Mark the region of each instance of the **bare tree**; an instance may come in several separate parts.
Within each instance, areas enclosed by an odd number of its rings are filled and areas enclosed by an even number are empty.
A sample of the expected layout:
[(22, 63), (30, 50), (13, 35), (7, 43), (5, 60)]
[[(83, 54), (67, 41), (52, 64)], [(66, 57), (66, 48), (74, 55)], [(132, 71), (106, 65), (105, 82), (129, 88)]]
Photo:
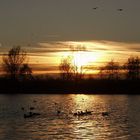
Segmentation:
[[(14, 47), (11, 49), (10, 50), (8, 53), (9, 54), (4, 54), (3, 57), (3, 68), (4, 70), (11, 79), (15, 79), (19, 78), (19, 76), (22, 71), (23, 74), (23, 66), (24, 68), (24, 73), (28, 72), (26, 70), (28, 69), (25, 69), (25, 65), (24, 64), (27, 58), (27, 53), (20, 48), (20, 46), (15, 46), (17, 47)], [(27, 66), (29, 64), (26, 64), (26, 68)]]
[(62, 59), (60, 64), (59, 67), (61, 74), (62, 79), (65, 80), (78, 80), (82, 79), (84, 75), (83, 69), (82, 65), (81, 67), (76, 66), (76, 64), (73, 64), (72, 60), (74, 59), (70, 56), (67, 57)]
[(72, 59), (69, 55), (68, 57), (62, 59), (60, 64), (59, 68), (61, 72), (61, 76), (63, 80), (71, 80), (72, 78), (72, 62), (71, 64)]
[(62, 79), (67, 80), (79, 80), (83, 78), (84, 77), (84, 73), (83, 66), (77, 66), (76, 64), (73, 56), (76, 54), (74, 53), (86, 51), (86, 47), (79, 45), (78, 46), (74, 47), (76, 46), (72, 46), (71, 45), (70, 50), (72, 53), (71, 55), (67, 57), (62, 59), (61, 62), (59, 66), (60, 72), (61, 70), (61, 75)]
[(81, 66), (79, 67), (74, 64), (72, 67), (73, 80), (74, 79), (76, 81), (81, 80), (84, 76), (83, 66)]
[(125, 65), (125, 68), (127, 72), (127, 78), (130, 79), (138, 79), (140, 75), (140, 59), (137, 55), (136, 57), (132, 57), (128, 58), (128, 59)]

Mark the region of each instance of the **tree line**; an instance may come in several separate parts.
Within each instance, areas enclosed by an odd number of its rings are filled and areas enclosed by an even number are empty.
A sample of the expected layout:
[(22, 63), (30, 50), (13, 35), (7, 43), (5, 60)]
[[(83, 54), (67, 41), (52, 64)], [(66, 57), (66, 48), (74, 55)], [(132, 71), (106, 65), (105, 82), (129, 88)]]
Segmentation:
[[(131, 79), (131, 80), (135, 79), (139, 79), (140, 77), (140, 58), (137, 56), (132, 56), (128, 58), (128, 59), (125, 63), (121, 65), (113, 60), (111, 60), (108, 62), (103, 66), (96, 68), (99, 70), (98, 77), (98, 78), (103, 79), (113, 80), (113, 79), (117, 80), (118, 79)], [(82, 79), (84, 77), (85, 73), (83, 71), (84, 68), (81, 65), (80, 71), (77, 71), (77, 66), (73, 64), (72, 63), (71, 59), (68, 58), (70, 57), (67, 57), (63, 59), (60, 64), (61, 76), (62, 79), (67, 80), (71, 80), (76, 78), (77, 79)]]
[[(23, 50), (22, 50), (20, 46), (16, 46), (16, 47), (11, 48), (7, 54), (3, 54), (2, 61), (2, 67), (4, 71), (6, 76), (11, 79), (16, 80), (25, 80), (23, 79), (29, 80), (34, 79), (34, 77), (32, 73), (32, 68), (29, 66), (27, 57), (27, 53)], [(139, 79), (140, 77), (140, 58), (137, 56), (132, 56), (127, 59), (127, 61), (122, 65), (121, 65), (113, 60), (110, 61), (105, 64), (105, 65), (98, 68), (99, 70), (98, 77), (101, 79), (107, 79), (111, 80), (115, 79), (115, 80), (123, 78), (132, 80), (135, 79)], [(83, 66), (79, 67), (72, 63), (72, 57), (70, 56), (67, 57), (62, 59), (59, 66), (60, 73), (60, 77), (61, 79), (66, 81), (75, 80), (80, 80), (84, 78), (86, 74), (84, 71), (84, 67)]]

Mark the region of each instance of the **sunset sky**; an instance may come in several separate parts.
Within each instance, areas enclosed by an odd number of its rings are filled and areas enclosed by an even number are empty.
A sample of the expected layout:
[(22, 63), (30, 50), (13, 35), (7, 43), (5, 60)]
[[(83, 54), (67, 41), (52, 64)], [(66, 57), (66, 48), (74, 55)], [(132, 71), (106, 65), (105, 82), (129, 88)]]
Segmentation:
[[(15, 45), (19, 45), (28, 52), (29, 56), (29, 62), (37, 73), (58, 73), (58, 66), (62, 58), (69, 55), (73, 55), (77, 65), (89, 65), (91, 68), (95, 66), (99, 66), (107, 61), (113, 59), (121, 63), (126, 61), (127, 58), (132, 55), (140, 55), (140, 20), (139, 16), (140, 10), (140, 0), (0, 0), (0, 55), (8, 51), (11, 47)], [(72, 52), (70, 48), (75, 47), (86, 47), (86, 50), (79, 52)], [(123, 11), (118, 11), (119, 7), (123, 9)], [(95, 10), (93, 8), (95, 7), (99, 7)]]

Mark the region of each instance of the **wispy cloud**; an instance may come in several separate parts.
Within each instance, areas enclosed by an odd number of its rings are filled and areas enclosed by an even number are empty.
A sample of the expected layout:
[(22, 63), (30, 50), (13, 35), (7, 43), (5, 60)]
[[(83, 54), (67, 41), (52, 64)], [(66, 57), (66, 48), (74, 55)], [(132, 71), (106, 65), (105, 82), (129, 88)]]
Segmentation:
[(59, 42), (61, 41), (55, 42), (39, 43), (38, 43), (40, 47), (49, 48), (51, 49), (66, 48), (64, 49), (68, 48), (66, 49), (73, 47), (82, 46), (80, 47), (85, 47), (87, 51), (102, 50), (113, 50), (124, 51), (128, 50), (135, 51), (140, 51), (140, 43), (131, 43), (119, 42), (107, 41), (103, 40), (99, 41), (94, 41), (90, 40), (92, 41), (67, 41)]
[[(98, 58), (97, 60), (92, 62), (92, 61), (88, 63), (90, 68), (87, 69), (91, 69), (96, 66), (94, 65), (101, 65), (106, 62), (113, 58), (114, 59), (121, 63), (122, 62), (126, 61), (127, 58), (131, 55), (140, 55), (140, 43), (134, 43), (116, 42), (103, 40), (97, 41), (99, 40), (92, 40), (90, 41), (55, 41), (41, 42), (35, 45), (31, 45), (23, 46), (23, 50), (24, 48), (26, 50), (28, 54), (30, 59), (29, 60), (34, 70), (41, 71), (47, 71), (49, 72), (55, 70), (53, 71), (58, 71), (58, 67), (61, 59), (62, 59), (63, 55), (65, 56), (65, 54), (71, 54), (76, 52), (77, 51), (82, 51), (88, 53), (87, 57), (89, 57), (92, 55), (96, 57), (98, 56)], [(5, 53), (7, 53), (9, 48), (7, 47), (5, 48), (1, 46), (0, 49), (0, 57)]]
[[(81, 51), (94, 52), (104, 52), (120, 54), (127, 53), (125, 54), (132, 53), (139, 53), (140, 51), (140, 43), (133, 43), (117, 42), (102, 40), (99, 41), (93, 40), (89, 41), (54, 41), (42, 42), (35, 45), (28, 46), (23, 46), (23, 47), (31, 56), (35, 55), (36, 56), (48, 55), (49, 56), (53, 54), (58, 53), (64, 52), (62, 53), (73, 51), (77, 51), (81, 50), (78, 48), (86, 48)], [(4, 54), (3, 53), (8, 51), (8, 49), (7, 47), (5, 48), (1, 46), (1, 42), (0, 44), (0, 54)]]

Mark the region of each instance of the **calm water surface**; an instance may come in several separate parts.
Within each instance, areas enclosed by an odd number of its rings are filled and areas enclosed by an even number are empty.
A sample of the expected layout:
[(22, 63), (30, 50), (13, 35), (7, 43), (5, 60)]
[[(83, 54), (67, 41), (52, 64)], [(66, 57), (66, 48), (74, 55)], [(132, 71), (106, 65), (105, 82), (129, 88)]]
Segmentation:
[[(88, 140), (140, 140), (140, 96), (120, 95), (96, 95), (74, 94), (67, 94), (63, 95), (59, 94), (57, 95), (18, 95), (12, 96), (4, 95), (0, 95), (0, 140), (53, 140), (57, 139), (64, 140), (62, 139), (71, 140), (75, 140), (79, 139)], [(29, 107), (35, 107), (35, 111), (41, 113), (41, 115), (32, 118), (28, 118), (24, 119), (23, 114), (29, 111)], [(73, 112), (80, 111), (84, 111), (89, 110), (93, 111), (92, 115), (86, 116), (73, 116)], [(102, 116), (103, 111), (109, 112), (109, 116)], [(61, 113), (58, 115), (56, 110), (61, 110)], [(25, 110), (21, 110), (21, 106), (25, 108)]]

